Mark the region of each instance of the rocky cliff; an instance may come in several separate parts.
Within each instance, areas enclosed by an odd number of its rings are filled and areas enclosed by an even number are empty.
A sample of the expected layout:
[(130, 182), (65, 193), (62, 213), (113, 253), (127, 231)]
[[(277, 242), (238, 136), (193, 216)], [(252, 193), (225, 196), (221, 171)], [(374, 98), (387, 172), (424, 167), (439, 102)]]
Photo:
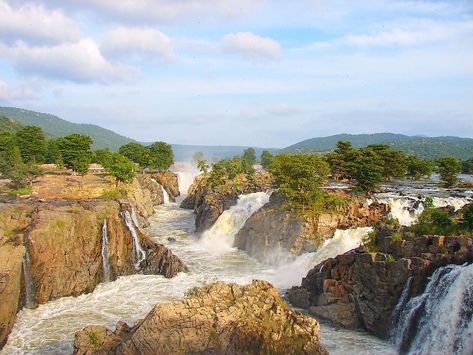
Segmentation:
[[(186, 266), (167, 248), (152, 241), (141, 228), (142, 223), (153, 211), (153, 205), (159, 203), (159, 191), (162, 195), (161, 188), (150, 180), (148, 176), (138, 176), (132, 184), (126, 187), (126, 196), (119, 201), (101, 198), (69, 199), (55, 199), (54, 191), (50, 190), (46, 193), (40, 189), (38, 194), (42, 199), (32, 198), (21, 203), (16, 202), (0, 204), (0, 300), (0, 346), (4, 343), (14, 321), (17, 310), (23, 306), (31, 307), (65, 296), (74, 296), (93, 291), (99, 282), (115, 280), (119, 276), (141, 272), (149, 274), (160, 274), (166, 277), (174, 277), (178, 272), (187, 270)], [(82, 185), (84, 195), (89, 187), (88, 197), (104, 193), (95, 191), (96, 186)]]
[(197, 289), (185, 300), (169, 304), (156, 305), (146, 318), (130, 328), (122, 322), (118, 322), (115, 333), (104, 327), (90, 326), (76, 334), (74, 344), (75, 354), (250, 354), (327, 354), (325, 350), (320, 344), (320, 329), (316, 320), (291, 310), (281, 299), (276, 289), (265, 281), (253, 281), (250, 285), (244, 286), (219, 282)]
[(253, 214), (238, 233), (235, 238), (235, 246), (261, 261), (270, 262), (277, 262), (279, 257), (289, 254), (296, 256), (306, 252), (312, 252), (326, 239), (333, 235), (336, 229), (342, 229), (369, 226), (383, 219), (389, 212), (386, 206), (374, 203), (368, 204), (365, 198), (352, 197), (347, 205), (334, 212), (320, 214), (317, 221), (305, 218), (289, 209), (286, 204), (283, 196), (277, 193), (273, 193), (269, 203)]
[(180, 196), (178, 177), (177, 175), (171, 172), (159, 172), (157, 173), (150, 174), (151, 178), (155, 180), (161, 185), (162, 185), (165, 190), (168, 194), (171, 201), (175, 201), (175, 197)]
[(226, 181), (225, 185), (219, 186), (215, 188), (210, 187), (206, 175), (199, 175), (189, 189), (188, 195), (185, 200), (181, 203), (181, 208), (193, 209), (196, 214), (195, 224), (197, 233), (202, 232), (211, 228), (221, 214), (236, 203), (239, 195), (265, 191), (269, 189), (271, 185), (271, 178), (269, 174), (265, 172), (256, 172), (252, 181), (248, 181), (245, 176), (241, 175), (231, 180)]
[(413, 297), (423, 291), (427, 278), (439, 267), (449, 264), (460, 264), (473, 261), (473, 237), (464, 237), (421, 236), (411, 240), (394, 240), (385, 237), (378, 246), (379, 252), (369, 253), (360, 248), (339, 256), (327, 260), (314, 267), (302, 281), (302, 285), (291, 289), (288, 293), (289, 299), (293, 305), (307, 309), (316, 316), (327, 319), (342, 326), (352, 328), (364, 328), (383, 338), (387, 335), (393, 313), (408, 279), (412, 276), (409, 296)]

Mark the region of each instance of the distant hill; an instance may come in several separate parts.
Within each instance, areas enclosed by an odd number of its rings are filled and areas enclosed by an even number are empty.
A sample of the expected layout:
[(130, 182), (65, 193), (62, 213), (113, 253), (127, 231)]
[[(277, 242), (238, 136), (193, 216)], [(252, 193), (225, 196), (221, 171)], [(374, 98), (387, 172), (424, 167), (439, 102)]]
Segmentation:
[(26, 110), (24, 109), (9, 107), (0, 107), (0, 116), (4, 116), (14, 120), (24, 125), (34, 125), (42, 128), (46, 135), (59, 137), (74, 133), (77, 133), (89, 135), (94, 141), (93, 148), (94, 149), (107, 147), (113, 151), (118, 149), (122, 145), (134, 140), (120, 135), (112, 131), (96, 125), (88, 124), (80, 124), (67, 121), (53, 115)]
[(473, 156), (473, 139), (469, 138), (451, 137), (447, 136), (443, 137), (432, 137), (410, 136), (400, 134), (386, 133), (377, 133), (375, 134), (360, 134), (356, 135), (348, 134), (342, 134), (325, 137), (321, 137), (305, 140), (285, 148), (281, 151), (286, 152), (325, 152), (330, 151), (336, 148), (336, 143), (341, 140), (351, 141), (354, 147), (360, 148), (372, 144), (388, 144), (394, 149), (398, 149), (410, 154), (414, 154), (427, 159), (434, 159), (443, 156), (454, 156), (460, 159), (465, 160)]
[(6, 117), (0, 117), (0, 133), (6, 132), (10, 133), (14, 133), (19, 130), (22, 126), (21, 124), (14, 120)]

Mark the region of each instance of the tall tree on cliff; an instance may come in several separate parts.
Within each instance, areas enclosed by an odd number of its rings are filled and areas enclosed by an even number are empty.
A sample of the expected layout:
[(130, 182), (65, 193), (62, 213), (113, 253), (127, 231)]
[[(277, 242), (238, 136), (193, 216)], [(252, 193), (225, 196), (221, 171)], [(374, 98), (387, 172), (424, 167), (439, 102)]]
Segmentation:
[(64, 137), (59, 143), (59, 149), (64, 165), (69, 168), (82, 174), (85, 162), (89, 163), (91, 160), (91, 153), (90, 148), (93, 142), (91, 138), (86, 135), (76, 134), (72, 134)]
[(115, 177), (116, 181), (116, 188), (120, 182), (126, 183), (132, 181), (135, 175), (134, 171), (136, 167), (134, 163), (129, 159), (125, 156), (124, 156), (119, 153), (114, 153), (112, 157), (110, 166), (108, 167), (108, 171), (111, 175)]
[(152, 169), (156, 169), (160, 171), (164, 171), (168, 170), (170, 166), (174, 163), (174, 156), (173, 151), (171, 145), (161, 141), (154, 143), (148, 147), (149, 158), (149, 162), (148, 166)]
[(21, 156), (24, 163), (44, 163), (47, 151), (47, 144), (46, 139), (43, 132), (41, 128), (34, 126), (25, 126), (16, 132), (16, 137), (17, 145), (20, 150)]
[(356, 180), (356, 188), (368, 194), (372, 191), (379, 185), (383, 178), (383, 162), (377, 153), (370, 149), (363, 149), (348, 166), (350, 176)]
[(138, 164), (142, 167), (148, 167), (150, 159), (148, 149), (144, 146), (138, 143), (134, 142), (130, 142), (120, 147), (118, 152), (132, 161)]

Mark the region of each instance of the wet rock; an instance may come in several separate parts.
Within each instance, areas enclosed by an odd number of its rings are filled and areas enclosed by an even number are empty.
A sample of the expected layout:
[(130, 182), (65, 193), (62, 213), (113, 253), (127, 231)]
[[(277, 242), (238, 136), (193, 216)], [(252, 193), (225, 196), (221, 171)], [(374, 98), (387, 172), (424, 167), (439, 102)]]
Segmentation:
[(350, 328), (362, 327), (383, 338), (388, 334), (392, 312), (397, 304), (408, 278), (413, 277), (409, 295), (412, 297), (423, 292), (427, 279), (437, 268), (449, 264), (460, 264), (473, 261), (473, 237), (422, 236), (411, 240), (391, 241), (386, 239), (380, 246), (380, 252), (366, 253), (360, 248), (327, 260), (316, 266), (303, 278), (301, 287), (294, 287), (288, 291), (288, 298), (294, 306), (305, 308), (318, 317), (325, 318), (337, 324)]
[(320, 344), (320, 329), (316, 320), (291, 309), (282, 301), (276, 289), (264, 281), (253, 281), (250, 285), (244, 286), (219, 282), (197, 289), (185, 300), (168, 304), (156, 305), (146, 318), (124, 333), (121, 324), (114, 333), (103, 327), (88, 327), (76, 334), (74, 345), (75, 354), (210, 354), (328, 354)]
[(169, 196), (170, 200), (174, 202), (176, 197), (180, 195), (178, 179), (177, 175), (171, 172), (157, 172), (159, 173), (155, 173), (151, 174), (151, 177), (157, 181), (165, 189)]
[(180, 272), (188, 272), (188, 269), (186, 265), (166, 247), (160, 244), (156, 244), (154, 247), (149, 250), (147, 257), (144, 263), (143, 270), (143, 274), (162, 275), (167, 278), (171, 278), (175, 276)]

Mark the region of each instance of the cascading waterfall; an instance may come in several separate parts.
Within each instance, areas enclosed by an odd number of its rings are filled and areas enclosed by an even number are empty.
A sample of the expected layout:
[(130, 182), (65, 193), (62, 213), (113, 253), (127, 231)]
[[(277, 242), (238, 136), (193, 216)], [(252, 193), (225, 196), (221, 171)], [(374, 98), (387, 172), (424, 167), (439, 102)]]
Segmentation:
[(473, 201), (472, 200), (468, 198), (458, 197), (448, 197), (442, 198), (438, 197), (434, 197), (433, 200), (433, 206), (437, 208), (450, 206), (454, 208), (454, 211), (457, 211), (467, 204), (468, 204)]
[(139, 240), (135, 227), (138, 227), (138, 224), (136, 216), (136, 212), (132, 208), (132, 213), (126, 210), (122, 210), (122, 215), (126, 225), (132, 236), (133, 241), (134, 265), (136, 270), (140, 269), (141, 262), (146, 259), (146, 253), (142, 247)]
[(178, 181), (180, 194), (184, 195), (187, 194), (190, 187), (194, 181), (195, 177), (199, 175), (199, 170), (195, 168), (195, 166), (186, 164), (186, 165), (181, 167), (182, 169), (177, 170), (176, 173), (178, 177)]
[(234, 237), (244, 225), (250, 216), (262, 207), (269, 202), (270, 193), (262, 192), (258, 192), (245, 195), (240, 195), (238, 199), (237, 204), (231, 207), (220, 215), (218, 219), (211, 229), (202, 234), (201, 241), (208, 249), (215, 251), (227, 251), (232, 249), (234, 242)]
[(449, 265), (440, 268), (435, 271), (422, 294), (411, 299), (400, 314), (394, 327), (391, 331), (392, 336), (391, 340), (403, 351), (413, 354), (473, 354), (473, 264)]
[(168, 204), (170, 202), (170, 198), (169, 195), (162, 185), (161, 186), (160, 184), (163, 195), (163, 200), (164, 204)]
[(35, 295), (34, 297), (35, 290), (34, 285), (31, 274), (31, 257), (29, 252), (28, 243), (28, 238), (26, 235), (25, 238), (24, 245), (25, 249), (25, 253), (23, 261), (23, 272), (25, 287), (24, 303), (24, 307), (29, 308), (36, 308)]
[(104, 282), (110, 282), (111, 279), (110, 274), (110, 270), (108, 252), (109, 248), (108, 247), (108, 233), (107, 222), (105, 218), (102, 229), (102, 246), (101, 251), (103, 270), (103, 278)]

